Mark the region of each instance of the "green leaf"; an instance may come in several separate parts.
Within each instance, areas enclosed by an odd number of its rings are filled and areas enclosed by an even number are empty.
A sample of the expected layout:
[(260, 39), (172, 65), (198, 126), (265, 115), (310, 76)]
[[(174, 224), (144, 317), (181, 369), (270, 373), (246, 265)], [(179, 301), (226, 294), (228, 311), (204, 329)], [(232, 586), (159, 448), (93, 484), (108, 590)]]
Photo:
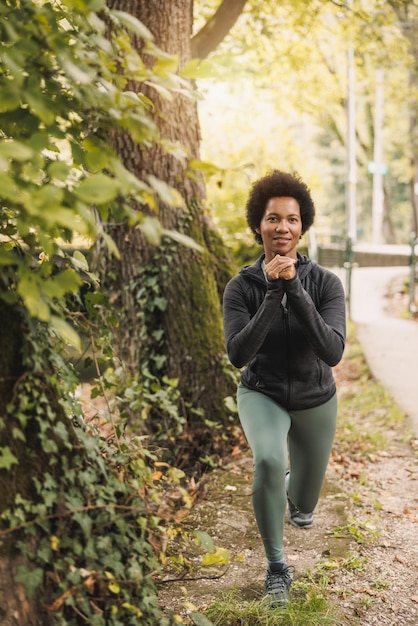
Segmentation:
[(159, 179), (152, 175), (148, 175), (148, 180), (151, 186), (157, 193), (159, 197), (162, 201), (170, 206), (177, 207), (182, 207), (184, 203), (182, 197), (179, 192), (175, 189), (171, 187), (165, 182)]
[(73, 265), (79, 269), (84, 270), (82, 271), (88, 272), (89, 270), (89, 265), (87, 260), (83, 253), (78, 250), (76, 250), (73, 255), (72, 258)]
[(13, 159), (17, 161), (26, 161), (30, 159), (34, 156), (34, 151), (30, 147), (23, 143), (15, 140), (5, 140), (3, 139), (0, 143), (0, 154), (8, 158)]
[(14, 254), (12, 250), (7, 250), (4, 246), (0, 246), (0, 265), (13, 265), (17, 263), (17, 258), (16, 254)]
[(92, 529), (92, 520), (90, 516), (86, 513), (82, 512), (78, 512), (73, 515), (74, 520), (79, 524), (83, 531), (86, 537), (90, 537)]
[(50, 325), (51, 329), (66, 342), (71, 345), (77, 350), (81, 353), (82, 350), (80, 337), (73, 327), (71, 326), (65, 321), (57, 316), (51, 316)]
[(51, 107), (51, 101), (46, 97), (37, 94), (29, 90), (25, 90), (23, 95), (31, 110), (46, 126), (52, 125), (55, 120), (55, 111)]
[(235, 398), (232, 396), (226, 396), (224, 400), (225, 405), (228, 410), (234, 413), (237, 413), (237, 404)]
[(102, 232), (101, 235), (105, 243), (110, 254), (111, 254), (115, 256), (115, 258), (120, 259), (120, 253), (118, 248), (114, 240), (113, 239), (108, 233)]
[(71, 268), (69, 268), (60, 272), (49, 279), (44, 281), (41, 287), (42, 293), (52, 300), (61, 299), (67, 294), (76, 292), (82, 283), (82, 280), (75, 270)]
[(15, 202), (18, 200), (18, 188), (13, 180), (11, 176), (10, 176), (5, 173), (0, 173), (0, 196), (10, 201)]
[(86, 164), (89, 169), (93, 171), (101, 170), (107, 167), (110, 159), (110, 155), (101, 147), (92, 145), (88, 142), (85, 142), (86, 153), (85, 158)]
[(43, 581), (44, 573), (41, 568), (29, 569), (22, 565), (18, 567), (18, 571), (15, 577), (16, 581), (21, 583), (24, 585), (29, 599), (31, 598), (36, 590), (41, 584)]
[(18, 292), (30, 314), (30, 315), (43, 321), (48, 321), (50, 316), (50, 311), (47, 303), (41, 293), (40, 283), (40, 279), (36, 278), (33, 274), (23, 274), (18, 284)]
[[(64, 193), (63, 189), (52, 184), (48, 184), (33, 190), (30, 194), (25, 195), (24, 203), (27, 210), (31, 215), (37, 215), (41, 214), (46, 224), (54, 224), (59, 222), (55, 215), (56, 209), (60, 208)], [(74, 216), (72, 213), (72, 220), (74, 224)]]
[(212, 176), (218, 173), (222, 172), (222, 169), (212, 163), (199, 160), (191, 160), (189, 164), (190, 169), (198, 171), (201, 171), (207, 175)]
[(162, 235), (164, 231), (160, 222), (157, 218), (151, 217), (146, 216), (141, 223), (140, 227), (146, 238), (151, 244), (156, 245), (160, 245)]
[(197, 59), (193, 59), (181, 70), (180, 75), (185, 78), (192, 79), (215, 78), (217, 77), (219, 73), (216, 66), (212, 63), (208, 61), (204, 60)]
[(154, 38), (151, 32), (145, 25), (132, 15), (123, 11), (115, 10), (111, 10), (110, 15), (115, 17), (119, 22), (133, 33), (139, 37), (147, 40), (152, 41)]
[(187, 247), (191, 248), (199, 252), (203, 252), (204, 251), (203, 247), (196, 242), (190, 237), (177, 231), (172, 230), (164, 229), (163, 234), (180, 243)]
[(153, 67), (153, 71), (157, 76), (164, 77), (171, 73), (176, 73), (178, 68), (179, 60), (178, 55), (164, 55), (157, 59), (157, 60)]
[(224, 548), (217, 547), (215, 552), (210, 553), (203, 556), (202, 561), (202, 566), (221, 565), (225, 565), (229, 563), (230, 559), (230, 554), (228, 550)]
[(20, 102), (19, 96), (18, 92), (12, 91), (11, 87), (7, 86), (6, 88), (0, 88), (0, 112), (13, 111), (19, 106)]
[(215, 550), (215, 546), (214, 542), (212, 538), (207, 532), (203, 531), (195, 530), (193, 534), (195, 535), (196, 539), (201, 546), (206, 550), (212, 552)]
[(62, 161), (58, 160), (52, 162), (47, 169), (48, 173), (51, 178), (54, 178), (62, 181), (66, 180), (72, 168), (66, 163)]
[(75, 195), (85, 202), (93, 204), (102, 204), (110, 202), (117, 196), (120, 191), (120, 182), (103, 174), (94, 174), (82, 181), (75, 190)]
[(13, 464), (18, 464), (18, 460), (12, 452), (8, 446), (0, 448), (0, 469), (4, 469), (9, 470)]
[(190, 612), (190, 617), (195, 625), (196, 626), (215, 626), (207, 617), (200, 613), (194, 612)]

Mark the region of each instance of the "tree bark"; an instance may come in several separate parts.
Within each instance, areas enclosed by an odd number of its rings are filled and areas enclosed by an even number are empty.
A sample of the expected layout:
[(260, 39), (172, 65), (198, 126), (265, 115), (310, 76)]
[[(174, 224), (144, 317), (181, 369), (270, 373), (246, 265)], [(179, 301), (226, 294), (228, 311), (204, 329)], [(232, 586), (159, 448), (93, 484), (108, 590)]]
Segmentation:
[(242, 12), (247, 0), (223, 0), (214, 15), (192, 39), (192, 58), (205, 59), (221, 42), (229, 32)]
[[(0, 344), (2, 348), (0, 356), (0, 413), (2, 417), (0, 421), (0, 450), (9, 450), (18, 461), (8, 468), (0, 467), (0, 515), (9, 508), (14, 508), (16, 496), (32, 501), (36, 500), (34, 484), (34, 480), (41, 480), (44, 473), (50, 462), (49, 455), (44, 451), (39, 435), (39, 424), (32, 417), (33, 406), (39, 404), (39, 396), (36, 391), (42, 390), (44, 397), (49, 399), (51, 410), (55, 410), (62, 418), (62, 424), (71, 423), (64, 416), (58, 401), (44, 376), (45, 372), (49, 369), (47, 363), (38, 362), (39, 373), (35, 375), (40, 384), (31, 399), (32, 386), (27, 384), (27, 377), (30, 373), (24, 363), (23, 353), (31, 350), (25, 339), (30, 333), (26, 320), (18, 305), (9, 305), (0, 298)], [(42, 606), (42, 601), (37, 593), (29, 599), (23, 585), (14, 579), (20, 565), (27, 565), (22, 555), (15, 550), (15, 543), (20, 537), (14, 533), (12, 542), (9, 535), (0, 538), (0, 623), (5, 626), (35, 626), (41, 623), (46, 626), (50, 623)], [(26, 426), (22, 426), (15, 412), (22, 413), (22, 409), (15, 410), (21, 396), (26, 396), (25, 416)], [(23, 539), (27, 544), (31, 543), (31, 549), (35, 546), (37, 539), (34, 535), (31, 540)], [(62, 472), (58, 462), (51, 471)], [(1, 521), (0, 530), (5, 529), (5, 522)], [(21, 431), (24, 436), (16, 436), (15, 431)]]

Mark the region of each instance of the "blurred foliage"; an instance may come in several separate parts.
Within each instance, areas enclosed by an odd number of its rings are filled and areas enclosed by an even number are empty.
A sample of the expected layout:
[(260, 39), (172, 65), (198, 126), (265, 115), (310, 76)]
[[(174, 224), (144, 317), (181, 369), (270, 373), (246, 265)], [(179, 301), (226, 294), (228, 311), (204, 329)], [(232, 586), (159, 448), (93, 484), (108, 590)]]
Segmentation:
[[(272, 167), (299, 172), (311, 188), (317, 205), (316, 234), (318, 241), (341, 241), (346, 235), (346, 153), (347, 49), (352, 44), (355, 54), (355, 81), (358, 239), (366, 241), (371, 237), (372, 177), (367, 168), (373, 158), (374, 129), (373, 124), (377, 69), (384, 70), (384, 99), (383, 158), (389, 169), (384, 181), (394, 243), (408, 243), (412, 221), (410, 190), (413, 149), (409, 132), (409, 105), (412, 99), (409, 69), (418, 65), (398, 18), (386, 0), (355, 0), (350, 3), (331, 3), (323, 0), (271, 2), (254, 2), (250, 0), (235, 27), (210, 58), (223, 81), (199, 82), (201, 92), (202, 158), (217, 165), (218, 171), (207, 171), (208, 206), (233, 250), (241, 249), (243, 240), (250, 246), (251, 240), (245, 221), (245, 203), (250, 184)], [(197, 23), (213, 9), (214, 2), (201, 0), (196, 4), (199, 9)]]

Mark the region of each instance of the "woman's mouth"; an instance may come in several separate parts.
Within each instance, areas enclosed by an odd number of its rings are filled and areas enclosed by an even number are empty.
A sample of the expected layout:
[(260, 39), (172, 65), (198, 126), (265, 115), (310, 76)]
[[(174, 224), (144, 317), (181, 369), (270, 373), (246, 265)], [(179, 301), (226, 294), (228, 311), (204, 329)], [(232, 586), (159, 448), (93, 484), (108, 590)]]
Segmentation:
[(284, 245), (288, 244), (290, 240), (285, 238), (276, 237), (272, 239), (274, 242), (280, 245)]

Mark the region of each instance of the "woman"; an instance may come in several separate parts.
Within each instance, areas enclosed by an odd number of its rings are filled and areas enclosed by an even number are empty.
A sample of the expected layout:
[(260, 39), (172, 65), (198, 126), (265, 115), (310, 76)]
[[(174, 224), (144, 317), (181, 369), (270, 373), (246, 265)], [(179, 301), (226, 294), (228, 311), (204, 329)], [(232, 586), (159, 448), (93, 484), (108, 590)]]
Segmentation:
[(342, 359), (345, 343), (345, 297), (341, 282), (337, 276), (297, 252), (298, 241), (314, 222), (315, 208), (309, 189), (299, 176), (274, 170), (253, 184), (247, 203), (247, 221), (258, 242), (263, 244), (264, 254), (252, 265), (244, 267), (226, 286), (223, 303), (225, 341), (230, 362), (242, 371), (237, 396), (239, 418), (254, 458), (253, 501), (254, 512), (267, 559), (265, 593), (273, 607), (288, 601), (292, 575), (286, 562), (283, 547), (283, 536), (285, 509), (288, 501), (288, 519), (295, 527), (308, 528), (313, 522), (313, 512), (319, 497), (336, 429), (337, 405), (336, 389), (332, 368)]

